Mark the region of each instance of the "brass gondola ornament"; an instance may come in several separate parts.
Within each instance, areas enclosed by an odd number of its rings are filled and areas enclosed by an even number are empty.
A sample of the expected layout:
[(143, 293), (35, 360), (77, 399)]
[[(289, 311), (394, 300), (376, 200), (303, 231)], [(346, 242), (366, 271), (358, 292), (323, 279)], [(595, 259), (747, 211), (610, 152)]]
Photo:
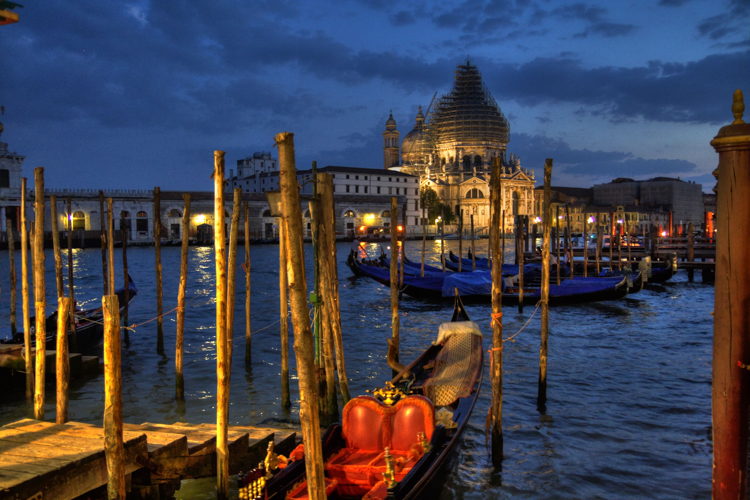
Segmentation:
[(394, 461), (390, 451), (390, 447), (385, 447), (384, 454), (384, 459), (386, 468), (385, 472), (382, 473), (384, 482), (387, 488), (390, 489), (394, 487), (397, 483), (396, 478), (396, 474), (394, 466)]
[(390, 406), (394, 404), (405, 396), (405, 392), (394, 385), (391, 381), (387, 381), (384, 387), (375, 389), (370, 391), (377, 399)]

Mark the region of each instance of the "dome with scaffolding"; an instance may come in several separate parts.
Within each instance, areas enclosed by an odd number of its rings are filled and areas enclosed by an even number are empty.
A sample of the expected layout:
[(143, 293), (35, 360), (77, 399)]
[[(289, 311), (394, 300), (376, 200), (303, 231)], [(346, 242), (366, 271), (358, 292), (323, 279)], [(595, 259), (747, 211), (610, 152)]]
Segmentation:
[(415, 127), (404, 137), (402, 144), (402, 161), (403, 165), (418, 167), (422, 167), (431, 163), (433, 154), (435, 150), (434, 142), (425, 124), (425, 118), (420, 105), (417, 115)]
[(496, 102), (484, 85), (478, 68), (467, 61), (465, 65), (459, 65), (456, 71), (454, 87), (451, 92), (440, 98), (430, 116), (429, 124), (437, 144), (451, 144), (451, 147), (472, 147), (491, 144), (505, 148), (509, 139), (509, 124)]

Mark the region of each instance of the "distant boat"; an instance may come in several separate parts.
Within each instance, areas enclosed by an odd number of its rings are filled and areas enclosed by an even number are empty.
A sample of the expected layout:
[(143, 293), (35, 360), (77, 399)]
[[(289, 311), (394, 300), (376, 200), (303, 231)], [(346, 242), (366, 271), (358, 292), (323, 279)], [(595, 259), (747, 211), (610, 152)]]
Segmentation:
[[(485, 270), (465, 273), (451, 272), (431, 272), (422, 277), (417, 274), (404, 273), (402, 286), (400, 291), (414, 298), (430, 300), (446, 299), (452, 297), (456, 289), (465, 300), (487, 301), (491, 298), (492, 282), (490, 271)], [(549, 300), (550, 305), (556, 305), (624, 298), (627, 293), (628, 281), (624, 275), (617, 277), (580, 277), (563, 279), (560, 285), (550, 283)], [(386, 286), (390, 286), (390, 270), (379, 261), (361, 261), (353, 251), (347, 260), (349, 266), (356, 275), (368, 277)], [(518, 303), (518, 290), (516, 281), (509, 275), (503, 281), (503, 303), (510, 305)], [(541, 286), (524, 285), (524, 303), (534, 304), (541, 298)]]
[[(88, 351), (96, 347), (102, 339), (103, 331), (103, 316), (102, 307), (82, 310), (76, 310), (74, 314), (75, 330), (68, 333), (69, 348), (75, 348), (79, 351)], [(53, 311), (45, 320), (46, 344), (46, 350), (56, 350), (57, 324), (57, 311)], [(138, 291), (132, 279), (128, 276), (129, 281), (127, 295), (124, 287), (116, 291), (121, 314), (132, 299), (136, 296)], [(7, 344), (24, 344), (24, 332), (17, 332), (11, 339), (0, 339), (0, 343)], [(35, 336), (34, 317), (31, 317), (31, 329), (32, 347), (35, 346)], [(74, 338), (76, 346), (72, 345)]]

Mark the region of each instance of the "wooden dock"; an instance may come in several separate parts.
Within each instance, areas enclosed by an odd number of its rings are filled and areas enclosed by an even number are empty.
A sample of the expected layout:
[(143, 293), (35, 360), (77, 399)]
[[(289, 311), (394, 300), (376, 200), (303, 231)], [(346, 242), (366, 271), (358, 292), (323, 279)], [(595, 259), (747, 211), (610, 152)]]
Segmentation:
[[(60, 424), (30, 419), (25, 419), (0, 427), (0, 500), (11, 499), (18, 500), (72, 499), (103, 488), (106, 497), (107, 472), (104, 448), (104, 432), (102, 428), (91, 424), (72, 422)], [(171, 498), (180, 485), (180, 480), (212, 476), (216, 474), (215, 429), (214, 424), (194, 424), (182, 423), (168, 424), (145, 423), (124, 425), (123, 440), (125, 449), (128, 498), (145, 498), (158, 499)], [(229, 432), (230, 474), (252, 467), (264, 458), (268, 443), (274, 439), (276, 451), (287, 454), (296, 444), (296, 433), (293, 429), (241, 426), (231, 426)]]

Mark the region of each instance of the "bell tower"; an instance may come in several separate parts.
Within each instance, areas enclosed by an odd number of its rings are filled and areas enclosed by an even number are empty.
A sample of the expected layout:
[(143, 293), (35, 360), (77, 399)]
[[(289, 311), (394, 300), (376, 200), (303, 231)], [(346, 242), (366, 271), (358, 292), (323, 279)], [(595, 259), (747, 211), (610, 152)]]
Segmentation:
[(392, 115), (391, 111), (386, 122), (385, 131), (383, 132), (384, 146), (384, 168), (386, 169), (398, 166), (400, 154), (399, 151), (399, 140), (400, 134), (396, 127), (396, 122)]

